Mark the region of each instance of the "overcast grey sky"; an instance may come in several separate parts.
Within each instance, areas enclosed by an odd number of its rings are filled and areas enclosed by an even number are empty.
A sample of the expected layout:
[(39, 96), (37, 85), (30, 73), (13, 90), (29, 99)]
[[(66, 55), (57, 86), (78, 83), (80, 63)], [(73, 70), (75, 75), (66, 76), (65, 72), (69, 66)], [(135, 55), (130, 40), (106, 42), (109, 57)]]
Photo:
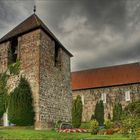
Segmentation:
[(0, 37), (1, 37), (33, 13), (33, 6), (35, 2), (37, 9), (37, 14), (56, 36), (64, 45), (74, 56), (72, 59), (72, 71), (106, 66), (121, 64), (136, 62), (140, 61), (140, 0), (0, 0)]

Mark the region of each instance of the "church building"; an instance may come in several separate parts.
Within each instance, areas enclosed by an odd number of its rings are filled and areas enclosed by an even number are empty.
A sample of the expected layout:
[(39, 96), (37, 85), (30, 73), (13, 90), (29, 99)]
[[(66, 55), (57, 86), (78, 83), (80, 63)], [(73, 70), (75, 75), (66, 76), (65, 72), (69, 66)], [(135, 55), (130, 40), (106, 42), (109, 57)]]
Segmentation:
[(80, 71), (72, 72), (72, 82), (73, 98), (75, 99), (77, 95), (80, 95), (82, 100), (83, 106), (83, 116), (82, 120), (85, 121), (89, 121), (91, 118), (92, 114), (94, 114), (95, 106), (97, 102), (98, 101), (102, 100), (104, 104), (104, 110), (105, 118), (108, 118), (110, 115), (112, 118), (112, 113), (114, 104), (118, 102), (121, 103), (123, 108), (130, 102), (138, 100), (140, 100), (140, 63), (134, 63), (130, 64), (120, 65), (107, 67), (92, 69)]
[(11, 76), (9, 80), (9, 85), (13, 90), (18, 84), (18, 77), (23, 76), (27, 79), (30, 84), (32, 92), (33, 99), (33, 103), (35, 114), (35, 129), (45, 129), (53, 127), (55, 122), (59, 120), (70, 122), (71, 118), (72, 92), (70, 82), (71, 84), (70, 62), (70, 58), (72, 55), (61, 43), (56, 37), (48, 28), (39, 18), (35, 13), (28, 18), (0, 39), (0, 74), (6, 71), (8, 66), (8, 62), (9, 56), (8, 50), (10, 49), (12, 54), (12, 63), (14, 64), (18, 58), (21, 64), (20, 67), (20, 76)]

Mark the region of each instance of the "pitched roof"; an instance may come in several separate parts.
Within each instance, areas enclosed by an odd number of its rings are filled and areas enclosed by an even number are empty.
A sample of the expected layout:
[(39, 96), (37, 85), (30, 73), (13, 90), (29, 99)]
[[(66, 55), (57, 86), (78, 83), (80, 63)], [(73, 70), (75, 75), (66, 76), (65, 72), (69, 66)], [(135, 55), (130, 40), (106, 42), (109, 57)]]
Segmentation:
[(118, 85), (122, 85), (135, 83), (139, 83), (140, 81), (140, 63), (131, 63), (133, 64), (128, 64), (115, 66), (99, 68), (87, 70), (81, 71), (72, 72), (72, 90), (87, 89), (91, 88), (104, 87)]
[(4, 36), (0, 39), (0, 43), (2, 43), (8, 40), (9, 40), (14, 37), (19, 36), (26, 33), (39, 28), (43, 29), (46, 33), (58, 43), (71, 57), (72, 55), (69, 51), (65, 49), (63, 45), (61, 43), (55, 36), (48, 28), (41, 20), (36, 14), (33, 14), (17, 26), (12, 30), (9, 32)]

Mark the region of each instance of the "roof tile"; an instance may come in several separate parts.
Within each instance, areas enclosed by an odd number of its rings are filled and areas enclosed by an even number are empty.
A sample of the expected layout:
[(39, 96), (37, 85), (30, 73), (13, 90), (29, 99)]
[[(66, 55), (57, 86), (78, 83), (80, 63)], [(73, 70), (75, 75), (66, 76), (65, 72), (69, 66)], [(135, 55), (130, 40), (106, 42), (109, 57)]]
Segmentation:
[(82, 71), (72, 72), (72, 90), (86, 89), (91, 88), (104, 87), (108, 86), (121, 85), (135, 83), (139, 83), (140, 81), (140, 63), (135, 63), (131, 64), (128, 64), (115, 66), (100, 68), (93, 69), (87, 70)]

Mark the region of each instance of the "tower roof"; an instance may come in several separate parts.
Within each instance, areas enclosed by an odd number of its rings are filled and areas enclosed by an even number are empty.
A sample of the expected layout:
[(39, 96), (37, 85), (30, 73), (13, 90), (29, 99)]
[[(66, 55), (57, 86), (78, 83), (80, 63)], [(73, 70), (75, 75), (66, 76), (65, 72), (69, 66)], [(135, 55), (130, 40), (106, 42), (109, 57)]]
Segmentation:
[(63, 45), (61, 43), (55, 36), (48, 28), (41, 20), (36, 14), (33, 14), (13, 29), (0, 39), (0, 43), (6, 42), (7, 41), (14, 37), (16, 37), (26, 33), (34, 30), (37, 29), (41, 28), (41, 29), (58, 43), (72, 58), (72, 54), (69, 51), (65, 49)]

